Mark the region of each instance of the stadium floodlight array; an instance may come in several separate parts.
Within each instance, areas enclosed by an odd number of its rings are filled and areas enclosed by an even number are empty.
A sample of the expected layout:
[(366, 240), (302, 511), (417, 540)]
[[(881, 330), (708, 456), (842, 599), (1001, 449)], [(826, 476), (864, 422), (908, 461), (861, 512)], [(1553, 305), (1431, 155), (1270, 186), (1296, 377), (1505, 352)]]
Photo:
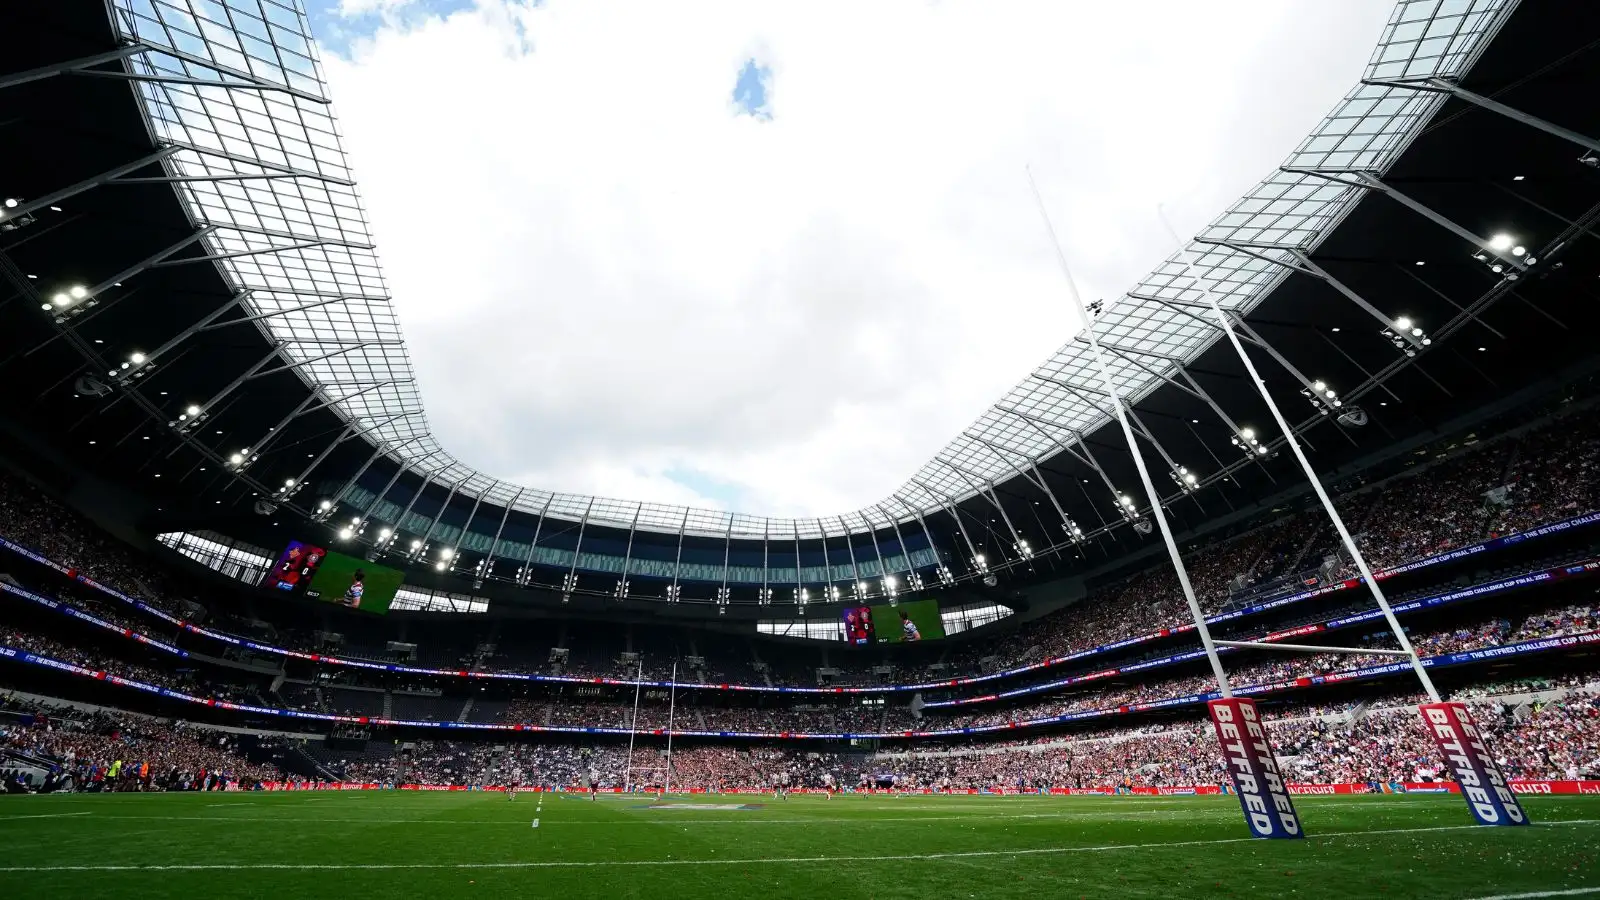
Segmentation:
[[(1235, 697), (1166, 516), (1163, 506), (1129, 419), (1127, 407), (1102, 350), (1091, 314), (1079, 296), (1071, 270), (1030, 169), (1028, 180), (1062, 272), (1069, 301), (1080, 318), (1103, 389), (1109, 399), (1150, 504), (1150, 517), (1159, 529), (1218, 688), (1219, 698), (1207, 703), (1233, 784), (1252, 835), (1263, 838), (1304, 838), (1304, 833), (1268, 740), (1266, 729), (1251, 699)], [(1138, 514), (1132, 499), (1119, 493), (1119, 509), (1131, 522)], [(1138, 521), (1136, 527), (1142, 523), (1141, 533), (1148, 533), (1148, 522)]]
[[(1296, 436), (1244, 348), (1230, 320), (1217, 301), (1213, 288), (1198, 272), (1189, 249), (1161, 213), (1162, 222), (1177, 245), (1184, 270), (1192, 285), (1199, 291), (1264, 402), (1358, 570), (1401, 649), (1386, 654), (1405, 656), (1431, 702), (1419, 707), (1420, 714), (1458, 784), (1475, 820), (1482, 825), (1514, 826), (1530, 824), (1527, 816), (1510, 788), (1464, 703), (1444, 701), (1398, 620), (1381, 587), (1304, 452)], [(1423, 346), (1431, 343), (1419, 326), (1403, 317), (1395, 321), (1394, 332), (1401, 332)], [(1304, 652), (1324, 652), (1327, 648), (1304, 645), (1274, 644), (1277, 649)], [(1215, 662), (1215, 651), (1206, 638), (1207, 652)], [(1249, 642), (1222, 642), (1226, 645), (1248, 647)], [(1408, 356), (1416, 354), (1414, 347), (1404, 348)], [(1264, 726), (1260, 746), (1267, 747)]]

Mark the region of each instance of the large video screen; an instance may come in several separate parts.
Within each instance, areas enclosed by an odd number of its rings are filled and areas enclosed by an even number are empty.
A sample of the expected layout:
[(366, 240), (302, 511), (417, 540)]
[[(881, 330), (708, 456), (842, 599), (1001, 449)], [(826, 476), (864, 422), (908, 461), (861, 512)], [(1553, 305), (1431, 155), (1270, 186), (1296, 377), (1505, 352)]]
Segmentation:
[(876, 624), (878, 640), (888, 642), (908, 642), (941, 638), (945, 635), (937, 599), (901, 602), (896, 606), (885, 605), (872, 607), (870, 611)]
[(402, 571), (294, 540), (289, 544), (267, 577), (265, 584), (268, 588), (378, 614), (386, 613), (403, 580)]

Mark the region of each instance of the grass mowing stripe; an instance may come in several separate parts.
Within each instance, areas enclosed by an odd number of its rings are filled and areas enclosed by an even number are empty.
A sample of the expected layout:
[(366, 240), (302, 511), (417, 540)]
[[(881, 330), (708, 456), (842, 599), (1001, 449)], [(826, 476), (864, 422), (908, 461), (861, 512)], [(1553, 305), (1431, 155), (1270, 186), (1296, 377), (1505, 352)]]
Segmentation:
[(68, 817), (92, 815), (94, 813), (87, 811), (82, 812), (37, 814), (31, 814), (12, 816), (0, 816), (0, 822), (29, 819), (61, 818)]
[[(957, 860), (988, 857), (1015, 857), (1075, 853), (1090, 853), (1262, 842), (1258, 837), (1125, 844), (863, 856), (778, 857), (733, 859), (534, 861), (467, 863), (401, 863), (339, 864), (287, 863), (15, 866), (0, 867), (0, 873), (186, 871), (241, 871), (274, 870), (319, 871), (531, 869), (588, 869), (701, 866), (826, 864), (866, 862)], [(1467, 825), (1346, 831), (1307, 836), (1306, 840), (1474, 830), (1485, 826)], [(1582, 826), (1600, 824), (1600, 818), (1545, 822), (1533, 827)]]

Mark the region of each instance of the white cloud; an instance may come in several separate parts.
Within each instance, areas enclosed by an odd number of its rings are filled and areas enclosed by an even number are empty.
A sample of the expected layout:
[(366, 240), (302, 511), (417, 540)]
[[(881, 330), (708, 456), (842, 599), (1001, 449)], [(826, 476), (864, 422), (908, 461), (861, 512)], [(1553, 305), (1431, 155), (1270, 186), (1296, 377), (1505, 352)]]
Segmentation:
[[(1332, 4), (1283, 0), (993, 3), (892, 0), (870, 3), (705, 2), (686, 4), (481, 0), (472, 10), (387, 22), (325, 67), (435, 430), (457, 457), (490, 473), (544, 487), (639, 499), (731, 505), (754, 514), (834, 514), (881, 499), (1075, 330), (1022, 167), (1032, 164), (1087, 297), (1112, 296), (1132, 285), (1171, 249), (1154, 211), (1165, 200), (1182, 229), (1195, 230), (1274, 167), (1358, 78), (1389, 10), (1381, 0)], [(736, 115), (730, 92), (753, 47), (770, 70), (767, 122)], [(707, 493), (674, 476), (697, 471), (728, 486)]]

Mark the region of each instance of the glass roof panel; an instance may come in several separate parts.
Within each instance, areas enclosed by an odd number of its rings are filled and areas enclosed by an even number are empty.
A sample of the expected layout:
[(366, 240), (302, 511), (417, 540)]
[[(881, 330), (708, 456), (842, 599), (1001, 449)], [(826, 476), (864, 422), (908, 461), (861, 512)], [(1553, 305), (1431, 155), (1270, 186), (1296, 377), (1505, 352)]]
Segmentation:
[[(474, 472), (454, 459), (433, 437), (341, 142), (301, 0), (112, 0), (121, 36), (158, 49), (129, 58), (132, 73), (180, 80), (137, 82), (144, 111), (157, 140), (183, 148), (166, 162), (171, 176), (241, 176), (229, 181), (185, 181), (176, 187), (194, 223), (214, 228), (202, 242), (252, 314), (281, 313), (256, 323), (310, 385), (323, 387), (337, 411), (414, 471), (528, 513), (669, 532), (738, 537), (820, 537), (823, 523), (612, 500), (519, 487)], [(1109, 404), (1085, 342), (1070, 339), (877, 507), (833, 520), (828, 533), (916, 519), (914, 513), (938, 508), (1015, 474), (1028, 460), (1061, 452), (1060, 444), (1105, 423)], [(1190, 360), (1216, 340), (1215, 330), (1159, 301), (1200, 302), (1176, 253), (1125, 294), (1107, 303), (1094, 325), (1104, 341), (1122, 351), (1108, 360), (1120, 393), (1136, 399), (1161, 385), (1159, 359), (1130, 359), (1133, 352)], [(1458, 76), (1469, 67), (1515, 6), (1514, 0), (1400, 0), (1368, 64), (1368, 80)], [(1442, 102), (1439, 95), (1389, 86), (1357, 85), (1284, 163), (1289, 169), (1384, 171)], [(1275, 171), (1204, 229), (1198, 239), (1310, 250), (1349, 212), (1360, 191), (1304, 173)], [(1187, 247), (1224, 306), (1246, 312), (1286, 277), (1286, 268), (1198, 240)]]

